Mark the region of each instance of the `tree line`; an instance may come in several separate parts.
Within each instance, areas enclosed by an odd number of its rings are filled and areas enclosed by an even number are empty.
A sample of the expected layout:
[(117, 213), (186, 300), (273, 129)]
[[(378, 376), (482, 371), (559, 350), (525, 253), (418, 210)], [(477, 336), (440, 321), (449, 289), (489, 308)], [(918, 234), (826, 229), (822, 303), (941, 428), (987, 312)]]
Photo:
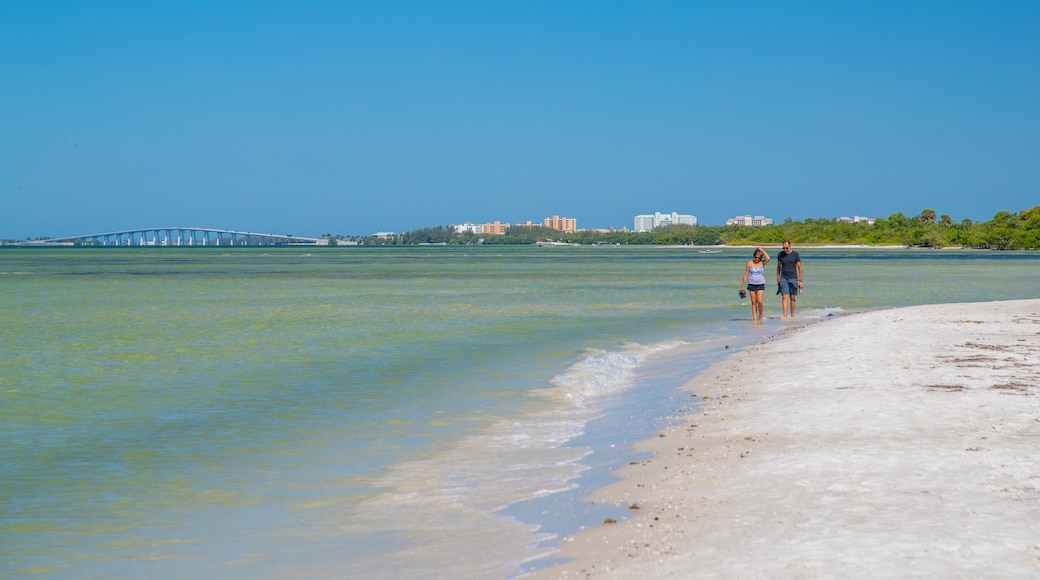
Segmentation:
[(879, 246), (888, 245), (937, 248), (958, 247), (1003, 250), (1040, 250), (1040, 205), (1017, 213), (1001, 210), (990, 221), (978, 222), (967, 219), (956, 222), (947, 214), (939, 215), (932, 209), (926, 209), (913, 218), (897, 212), (886, 218), (876, 218), (872, 224), (864, 221), (853, 223), (826, 218), (795, 220), (787, 219), (783, 223), (766, 226), (694, 226), (678, 225), (664, 226), (648, 232), (612, 231), (607, 232), (585, 231), (566, 233), (542, 227), (512, 227), (503, 235), (489, 235), (456, 232), (451, 226), (427, 227), (383, 238), (365, 237), (360, 242), (365, 245), (401, 245), (534, 244), (542, 240), (589, 245), (593, 244), (650, 245), (778, 245), (786, 239), (798, 245), (815, 245), (838, 244)]

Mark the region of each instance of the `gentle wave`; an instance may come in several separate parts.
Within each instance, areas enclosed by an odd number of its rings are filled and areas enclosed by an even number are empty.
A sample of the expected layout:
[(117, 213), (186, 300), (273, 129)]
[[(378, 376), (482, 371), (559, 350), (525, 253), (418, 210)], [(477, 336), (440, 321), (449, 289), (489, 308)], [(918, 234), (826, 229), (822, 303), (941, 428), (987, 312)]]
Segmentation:
[(562, 396), (580, 407), (588, 405), (598, 397), (617, 393), (632, 387), (632, 381), (637, 369), (650, 356), (657, 353), (674, 349), (687, 344), (682, 341), (667, 341), (652, 345), (626, 344), (622, 350), (612, 351), (597, 349), (590, 349), (582, 360), (551, 380), (556, 389), (549, 396)]

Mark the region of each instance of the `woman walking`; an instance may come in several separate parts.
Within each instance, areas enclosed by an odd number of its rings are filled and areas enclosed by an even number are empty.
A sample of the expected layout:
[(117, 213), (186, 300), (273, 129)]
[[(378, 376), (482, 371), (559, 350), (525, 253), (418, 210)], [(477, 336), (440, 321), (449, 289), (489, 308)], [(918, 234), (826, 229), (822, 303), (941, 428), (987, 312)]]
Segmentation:
[(750, 298), (754, 323), (764, 322), (763, 301), (765, 285), (764, 267), (771, 259), (762, 247), (758, 247), (754, 252), (753, 259), (747, 262), (741, 286), (741, 291), (746, 286)]

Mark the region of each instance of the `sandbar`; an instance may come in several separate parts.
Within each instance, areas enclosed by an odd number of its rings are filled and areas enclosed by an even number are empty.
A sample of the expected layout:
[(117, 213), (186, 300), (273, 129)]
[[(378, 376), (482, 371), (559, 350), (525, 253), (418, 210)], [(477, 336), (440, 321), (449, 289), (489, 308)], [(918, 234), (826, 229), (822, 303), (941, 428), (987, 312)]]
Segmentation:
[(797, 328), (719, 362), (682, 387), (701, 400), (699, 411), (636, 447), (653, 458), (629, 464), (618, 473), (621, 480), (594, 492), (588, 500), (628, 506), (629, 517), (560, 539), (562, 563), (530, 573), (529, 578), (839, 578), (974, 577), (1040, 578), (1040, 299), (996, 302), (918, 306), (852, 314)]

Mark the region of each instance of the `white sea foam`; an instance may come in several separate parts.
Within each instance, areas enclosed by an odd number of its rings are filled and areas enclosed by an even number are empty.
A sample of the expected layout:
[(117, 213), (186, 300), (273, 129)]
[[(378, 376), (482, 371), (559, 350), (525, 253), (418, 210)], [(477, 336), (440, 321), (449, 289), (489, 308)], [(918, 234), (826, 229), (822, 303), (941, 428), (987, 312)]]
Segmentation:
[(684, 341), (668, 341), (650, 345), (626, 344), (618, 351), (609, 351), (598, 349), (589, 349), (583, 359), (552, 379), (551, 383), (556, 387), (555, 392), (546, 394), (564, 397), (580, 407), (587, 406), (598, 397), (617, 393), (632, 387), (636, 371), (650, 356), (656, 353), (673, 349), (684, 345)]

